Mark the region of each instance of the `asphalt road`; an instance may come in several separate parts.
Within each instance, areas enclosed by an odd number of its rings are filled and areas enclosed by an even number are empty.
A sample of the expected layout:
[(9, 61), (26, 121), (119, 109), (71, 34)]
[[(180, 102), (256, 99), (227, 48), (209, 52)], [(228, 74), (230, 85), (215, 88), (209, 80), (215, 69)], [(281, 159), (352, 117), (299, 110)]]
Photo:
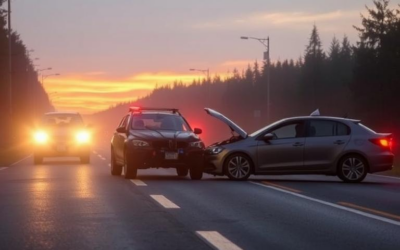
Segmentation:
[(139, 171), (138, 179), (133, 181), (126, 180), (122, 177), (111, 176), (109, 172), (110, 155), (106, 147), (95, 148), (91, 158), (91, 164), (85, 165), (72, 158), (49, 158), (43, 165), (33, 166), (31, 156), (7, 168), (0, 168), (0, 249), (214, 249), (400, 249), (400, 179), (370, 175), (362, 184), (344, 184), (335, 177), (317, 176), (271, 176), (253, 177), (247, 182), (233, 182), (221, 177), (206, 175), (200, 182), (177, 177), (174, 170), (157, 169)]

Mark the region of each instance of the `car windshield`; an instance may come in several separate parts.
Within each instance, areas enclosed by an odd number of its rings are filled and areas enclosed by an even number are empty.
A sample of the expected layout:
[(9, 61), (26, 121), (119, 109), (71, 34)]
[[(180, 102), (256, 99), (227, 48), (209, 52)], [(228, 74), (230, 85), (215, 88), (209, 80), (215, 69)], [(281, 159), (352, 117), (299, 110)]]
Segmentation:
[(184, 131), (191, 131), (191, 129), (187, 122), (180, 116), (167, 114), (154, 113), (156, 114), (133, 114), (131, 124), (131, 129), (138, 130), (143, 130), (147, 129), (154, 130), (161, 130)]
[(56, 114), (52, 115), (45, 115), (42, 119), (42, 125), (47, 126), (54, 127), (73, 126), (82, 126), (83, 122), (82, 118), (78, 115), (72, 114)]

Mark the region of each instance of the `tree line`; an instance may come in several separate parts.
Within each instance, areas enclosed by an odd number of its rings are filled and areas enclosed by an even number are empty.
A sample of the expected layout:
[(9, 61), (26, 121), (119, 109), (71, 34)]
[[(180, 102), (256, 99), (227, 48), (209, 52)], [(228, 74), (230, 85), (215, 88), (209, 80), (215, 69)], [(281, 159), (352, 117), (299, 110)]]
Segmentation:
[[(36, 117), (46, 111), (52, 110), (53, 108), (46, 93), (38, 79), (38, 73), (35, 69), (32, 59), (30, 57), (28, 49), (16, 31), (11, 31), (11, 41), (12, 53), (11, 51), (12, 66), (11, 74), (9, 69), (9, 40), (7, 24), (7, 10), (0, 8), (0, 148), (8, 146), (21, 141), (25, 133)], [(11, 103), (12, 113), (10, 113), (10, 107), (9, 82), (10, 74), (11, 76), (12, 90), (12, 99)], [(3, 6), (5, 0), (0, 0), (0, 6)]]
[[(116, 123), (122, 114), (126, 112), (129, 105), (178, 107), (198, 123), (202, 123), (212, 131), (211, 125), (201, 111), (206, 105), (227, 115), (249, 131), (257, 129), (272, 121), (291, 116), (308, 115), (317, 108), (325, 115), (356, 118), (381, 131), (400, 132), (399, 100), (400, 96), (400, 6), (390, 7), (390, 0), (373, 0), (373, 8), (367, 7), (368, 14), (361, 17), (361, 26), (353, 26), (359, 32), (359, 41), (352, 45), (347, 37), (333, 37), (328, 50), (324, 52), (317, 26), (313, 27), (303, 56), (296, 60), (278, 61), (269, 65), (265, 62), (256, 62), (243, 71), (234, 70), (229, 77), (223, 78), (217, 75), (209, 79), (195, 80), (189, 86), (178, 81), (170, 85), (157, 88), (150, 94), (132, 103), (123, 103), (95, 115), (96, 118), (115, 116)], [(268, 73), (267, 66), (270, 70), (270, 121), (266, 121), (267, 103), (267, 81)]]

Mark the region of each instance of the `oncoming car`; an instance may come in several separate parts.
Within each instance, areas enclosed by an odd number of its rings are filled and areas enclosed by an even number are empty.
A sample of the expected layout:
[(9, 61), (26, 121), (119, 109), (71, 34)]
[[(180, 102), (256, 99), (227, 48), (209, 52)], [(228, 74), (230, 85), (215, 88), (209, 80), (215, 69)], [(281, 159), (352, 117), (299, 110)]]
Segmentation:
[(394, 157), (392, 150), (392, 134), (377, 133), (363, 125), (357, 120), (333, 117), (327, 117), (316, 115), (289, 118), (278, 121), (251, 134), (248, 134), (236, 124), (223, 115), (212, 109), (205, 109), (207, 113), (228, 125), (235, 134), (232, 138), (209, 146), (206, 150), (205, 172), (216, 175), (227, 175), (230, 179), (239, 180), (245, 180), (252, 174), (256, 175), (287, 174), (313, 174), (336, 175), (345, 182), (360, 182), (366, 177), (367, 173), (373, 173), (392, 169)]
[(41, 164), (44, 157), (62, 157), (66, 156), (73, 157), (80, 157), (81, 163), (86, 164), (90, 162), (90, 147), (91, 135), (80, 114), (75, 112), (52, 112), (44, 114), (34, 134), (34, 164)]
[(188, 123), (177, 109), (151, 108), (146, 108), (132, 107), (127, 115), (123, 117), (111, 140), (111, 175), (121, 175), (123, 170), (126, 179), (132, 179), (136, 178), (138, 169), (159, 168), (176, 168), (177, 175), (182, 177), (186, 176), (190, 173), (191, 179), (197, 180), (202, 179), (203, 169), (204, 144), (201, 140), (198, 135), (202, 133), (201, 129), (196, 128), (192, 129)]

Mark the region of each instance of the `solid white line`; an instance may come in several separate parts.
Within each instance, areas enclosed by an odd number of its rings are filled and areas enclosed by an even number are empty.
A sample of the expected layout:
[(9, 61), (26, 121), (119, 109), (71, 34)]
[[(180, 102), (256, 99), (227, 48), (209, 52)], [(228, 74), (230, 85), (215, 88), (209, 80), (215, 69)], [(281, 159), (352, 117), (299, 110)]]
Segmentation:
[(130, 181), (137, 186), (147, 186), (147, 184), (142, 181), (138, 179), (134, 179)]
[(399, 177), (387, 176), (376, 174), (372, 174), (373, 176), (387, 178), (391, 179), (400, 180), (400, 178)]
[(13, 163), (10, 165), (8, 166), (10, 167), (15, 165), (31, 157), (33, 155), (31, 154), (26, 157), (18, 161)]
[(269, 186), (254, 182), (250, 182), (250, 183), (274, 190), (292, 195), (301, 198), (312, 201), (332, 207), (342, 210), (350, 212), (366, 217), (374, 219), (394, 225), (399, 226), (400, 226), (400, 222), (383, 217), (367, 213), (354, 209), (343, 206), (336, 204), (313, 198), (300, 194), (281, 189), (271, 186)]
[(202, 239), (212, 247), (219, 250), (240, 250), (242, 249), (227, 239), (218, 232), (214, 231), (196, 231), (196, 232), (200, 237)]
[(152, 198), (165, 208), (172, 209), (176, 209), (181, 208), (178, 206), (174, 203), (165, 197), (166, 196), (160, 195), (150, 195)]
[(3, 170), (7, 169), (7, 167), (0, 167), (0, 171)]

